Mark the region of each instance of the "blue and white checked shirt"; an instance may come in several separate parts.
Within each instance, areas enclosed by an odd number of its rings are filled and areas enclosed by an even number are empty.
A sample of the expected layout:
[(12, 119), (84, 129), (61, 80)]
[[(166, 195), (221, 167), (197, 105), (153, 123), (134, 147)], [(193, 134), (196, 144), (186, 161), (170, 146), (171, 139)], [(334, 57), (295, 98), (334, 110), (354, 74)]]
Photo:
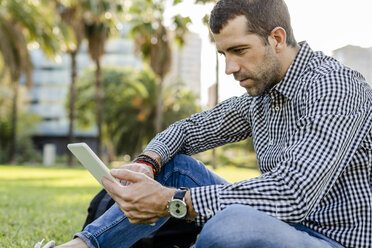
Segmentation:
[(372, 247), (372, 89), (361, 75), (320, 52), (313, 52), (307, 43), (303, 43), (299, 52), (283, 79), (267, 93), (257, 97), (252, 97), (247, 94), (226, 100), (210, 110), (195, 114), (188, 118), (175, 123), (154, 138), (145, 149), (157, 152), (165, 163), (177, 153), (194, 154), (228, 143), (242, 140), (252, 136), (260, 170), (262, 175), (256, 178), (226, 185), (215, 185), (190, 189), (193, 207), (198, 213), (197, 222), (204, 223), (217, 212), (232, 204), (246, 204), (286, 222), (303, 224), (316, 231), (333, 239), (346, 247)]

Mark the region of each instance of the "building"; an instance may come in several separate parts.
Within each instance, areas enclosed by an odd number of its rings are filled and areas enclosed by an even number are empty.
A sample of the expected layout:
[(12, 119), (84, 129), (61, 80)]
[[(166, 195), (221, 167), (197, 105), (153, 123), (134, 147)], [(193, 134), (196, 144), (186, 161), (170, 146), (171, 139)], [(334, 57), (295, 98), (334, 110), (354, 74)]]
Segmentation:
[(340, 61), (342, 63), (351, 68), (356, 70), (362, 74), (366, 79), (368, 83), (372, 85), (372, 48), (364, 48), (357, 46), (347, 45), (347, 46), (337, 49), (333, 51), (333, 57)]
[[(29, 112), (33, 113), (39, 116), (42, 120), (36, 127), (33, 133), (33, 140), (36, 148), (41, 151), (48, 145), (53, 144), (58, 155), (66, 154), (67, 140), (69, 125), (68, 114), (66, 110), (66, 100), (68, 95), (70, 83), (70, 58), (69, 54), (63, 54), (59, 62), (54, 62), (45, 57), (41, 50), (32, 50), (31, 57), (34, 66), (33, 79), (34, 84), (29, 93)], [(170, 83), (175, 78), (182, 81), (192, 89), (196, 94), (200, 95), (200, 82), (201, 40), (196, 34), (187, 34), (185, 46), (180, 50), (174, 49), (172, 68), (168, 77)], [(106, 44), (105, 49), (105, 54), (102, 59), (102, 65), (128, 66), (138, 68), (142, 68), (142, 61), (134, 53), (134, 41), (125, 37), (130, 27), (125, 25), (119, 38), (110, 39)], [(96, 146), (97, 128), (93, 127), (87, 130), (79, 130), (75, 126), (74, 135), (77, 142), (86, 142), (96, 151)], [(87, 43), (83, 43), (77, 57), (78, 74), (89, 67), (95, 67), (87, 51)]]
[(188, 32), (185, 37), (185, 43), (182, 47), (178, 47), (175, 45), (173, 45), (172, 54), (172, 67), (166, 78), (166, 84), (170, 84), (174, 82), (180, 81), (184, 83), (186, 88), (193, 91), (200, 99), (201, 89), (201, 55), (202, 43), (201, 38), (197, 34)]
[[(29, 112), (33, 113), (39, 116), (42, 121), (37, 124), (32, 136), (35, 146), (38, 150), (42, 151), (45, 145), (54, 144), (58, 155), (66, 154), (67, 148), (67, 140), (69, 125), (68, 114), (66, 110), (66, 100), (68, 95), (71, 78), (70, 73), (70, 58), (69, 54), (62, 54), (59, 62), (54, 62), (44, 56), (40, 49), (31, 51), (31, 58), (34, 66), (33, 77), (33, 86), (30, 90), (28, 95), (29, 101)], [(105, 54), (102, 59), (101, 65), (132, 66), (138, 68), (142, 67), (142, 62), (139, 58), (134, 56), (134, 43), (132, 40), (125, 38), (125, 34), (128, 32), (129, 28), (125, 25), (119, 38), (108, 40), (105, 47)], [(74, 131), (74, 135), (77, 141), (87, 143), (96, 151), (96, 144), (97, 130), (95, 126), (87, 130), (80, 130), (76, 128)], [(86, 41), (81, 47), (77, 55), (78, 76), (84, 70), (89, 67), (95, 67), (88, 53)]]

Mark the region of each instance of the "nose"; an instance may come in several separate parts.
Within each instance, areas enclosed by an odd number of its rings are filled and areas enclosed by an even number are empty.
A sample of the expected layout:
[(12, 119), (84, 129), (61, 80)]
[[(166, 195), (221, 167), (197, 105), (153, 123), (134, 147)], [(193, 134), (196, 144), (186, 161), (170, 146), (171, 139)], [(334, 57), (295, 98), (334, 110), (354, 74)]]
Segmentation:
[(225, 73), (228, 75), (233, 74), (231, 73), (238, 72), (240, 70), (240, 66), (239, 65), (234, 59), (229, 56), (226, 56), (225, 61), (226, 65), (225, 66)]

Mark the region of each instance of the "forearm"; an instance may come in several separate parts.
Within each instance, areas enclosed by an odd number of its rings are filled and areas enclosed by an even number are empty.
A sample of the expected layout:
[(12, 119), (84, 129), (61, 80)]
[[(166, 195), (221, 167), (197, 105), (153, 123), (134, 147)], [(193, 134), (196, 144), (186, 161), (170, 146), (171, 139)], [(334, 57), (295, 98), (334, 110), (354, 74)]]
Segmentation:
[(174, 123), (165, 130), (154, 137), (144, 151), (153, 151), (160, 155), (163, 164), (167, 163), (175, 154), (180, 153), (191, 155), (228, 143), (241, 141), (251, 136), (251, 126), (248, 118), (251, 99), (246, 95), (242, 95), (244, 96), (231, 98), (219, 104), (212, 109), (199, 113), (193, 115), (189, 118)]

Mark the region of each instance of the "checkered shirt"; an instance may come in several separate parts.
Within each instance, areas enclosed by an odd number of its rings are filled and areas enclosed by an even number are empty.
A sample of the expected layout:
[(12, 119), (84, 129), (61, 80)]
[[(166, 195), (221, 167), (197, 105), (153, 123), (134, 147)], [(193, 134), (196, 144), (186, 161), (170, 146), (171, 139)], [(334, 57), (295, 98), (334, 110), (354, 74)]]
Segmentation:
[(346, 247), (365, 248), (372, 246), (372, 90), (362, 75), (320, 52), (313, 52), (305, 41), (283, 79), (268, 92), (257, 97), (252, 97), (247, 94), (226, 100), (210, 110), (195, 114), (188, 118), (175, 123), (155, 137), (145, 149), (159, 153), (166, 164), (176, 153), (193, 154), (228, 143), (240, 141), (252, 136), (258, 162), (262, 175), (256, 178), (230, 184), (199, 187), (190, 189), (193, 207), (198, 213), (197, 223), (202, 224), (218, 212), (232, 204), (246, 204), (288, 223), (300, 223), (338, 242)]

